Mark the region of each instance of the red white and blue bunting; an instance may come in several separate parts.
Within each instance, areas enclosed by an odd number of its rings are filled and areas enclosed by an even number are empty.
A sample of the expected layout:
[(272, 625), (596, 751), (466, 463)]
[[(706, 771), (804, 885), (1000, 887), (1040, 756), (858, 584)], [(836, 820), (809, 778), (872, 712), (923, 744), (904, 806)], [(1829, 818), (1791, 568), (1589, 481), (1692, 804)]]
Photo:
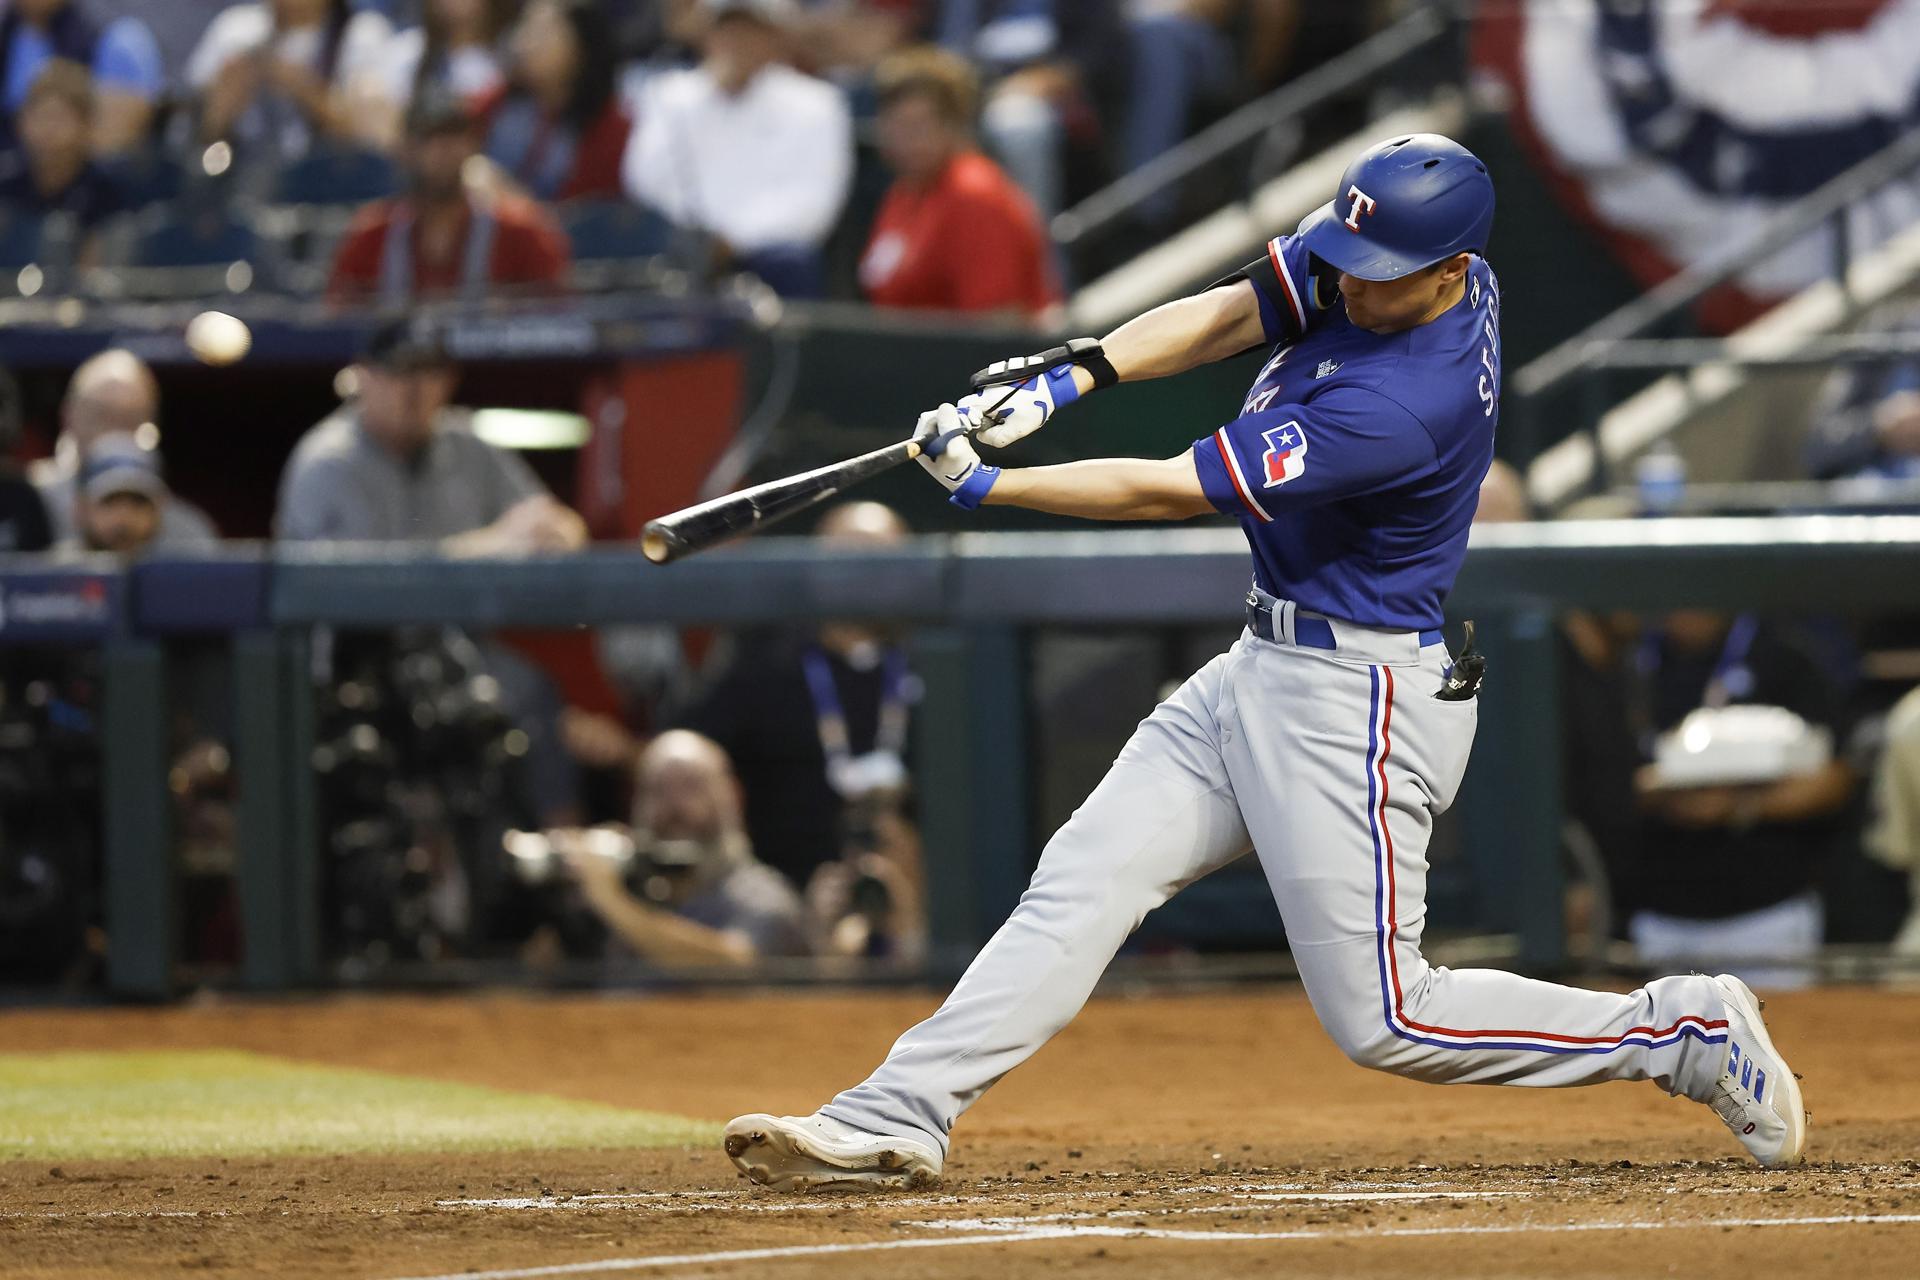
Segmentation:
[[(1920, 0), (1493, 0), (1476, 19), (1474, 54), (1477, 87), (1504, 100), (1516, 132), (1573, 211), (1596, 228), (1643, 284), (1651, 285), (1749, 235), (1774, 212), (1920, 125)], [(1702, 310), (1705, 322), (1724, 331), (1831, 271), (1832, 235), (1823, 229), (1756, 264)], [(1851, 210), (1853, 247), (1866, 249), (1920, 220), (1920, 180), (1876, 195)]]

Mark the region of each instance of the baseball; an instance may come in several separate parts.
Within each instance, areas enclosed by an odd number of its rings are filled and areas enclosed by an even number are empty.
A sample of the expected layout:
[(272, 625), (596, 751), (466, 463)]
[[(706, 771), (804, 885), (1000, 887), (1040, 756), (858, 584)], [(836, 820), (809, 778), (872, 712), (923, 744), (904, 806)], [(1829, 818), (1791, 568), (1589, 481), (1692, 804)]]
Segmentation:
[(185, 341), (195, 357), (207, 365), (224, 366), (236, 362), (246, 355), (251, 346), (251, 332), (244, 322), (228, 313), (208, 311), (195, 316), (186, 328)]

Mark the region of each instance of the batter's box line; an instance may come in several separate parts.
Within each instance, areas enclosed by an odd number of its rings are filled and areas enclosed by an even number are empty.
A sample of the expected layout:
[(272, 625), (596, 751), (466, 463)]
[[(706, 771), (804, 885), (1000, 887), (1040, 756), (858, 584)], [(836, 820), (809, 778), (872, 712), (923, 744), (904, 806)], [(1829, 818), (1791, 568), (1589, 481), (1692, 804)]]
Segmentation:
[(1237, 1214), (1277, 1202), (1310, 1205), (1361, 1202), (1416, 1202), (1533, 1197), (1526, 1191), (1245, 1194), (1228, 1203), (1179, 1207), (1136, 1207), (1102, 1211), (1085, 1211), (1019, 1216), (903, 1221), (902, 1226), (943, 1230), (990, 1229), (1018, 1229), (1030, 1223), (1085, 1221), (1104, 1219)]
[(1266, 1232), (1231, 1232), (1101, 1226), (1080, 1224), (975, 1235), (768, 1248), (626, 1258), (490, 1271), (468, 1270), (405, 1280), (535, 1280), (539, 1278), (654, 1270), (861, 1253), (1027, 1243), (1074, 1238), (1150, 1239), (1216, 1244), (1294, 1240), (1366, 1240), (1387, 1238), (1553, 1234), (1577, 1232), (1917, 1224), (1920, 1214), (1906, 1215), (1837, 1215), (1791, 1218), (1706, 1219), (1683, 1222), (1614, 1222), (1471, 1226), (1327, 1231), (1308, 1229)]
[[(754, 1191), (715, 1190), (690, 1192), (606, 1193), (492, 1198), (453, 1198), (434, 1201), (435, 1209), (554, 1210), (625, 1206), (664, 1212), (713, 1212), (784, 1213), (841, 1208), (868, 1203), (853, 1193), (830, 1199), (775, 1199)], [(1406, 1182), (1343, 1182), (1335, 1189), (1313, 1190), (1301, 1182), (1245, 1182), (1182, 1186), (1164, 1190), (1128, 1189), (1138, 1196), (1182, 1196), (1208, 1194), (1288, 1193), (1323, 1198), (1385, 1194), (1383, 1188), (1408, 1189), (1424, 1195), (1475, 1194), (1467, 1189)], [(942, 1207), (1015, 1203), (1020, 1204), (1121, 1197), (1122, 1190), (1092, 1185), (1079, 1187), (1066, 1186), (1042, 1191), (999, 1191), (914, 1197), (886, 1197), (887, 1208)]]

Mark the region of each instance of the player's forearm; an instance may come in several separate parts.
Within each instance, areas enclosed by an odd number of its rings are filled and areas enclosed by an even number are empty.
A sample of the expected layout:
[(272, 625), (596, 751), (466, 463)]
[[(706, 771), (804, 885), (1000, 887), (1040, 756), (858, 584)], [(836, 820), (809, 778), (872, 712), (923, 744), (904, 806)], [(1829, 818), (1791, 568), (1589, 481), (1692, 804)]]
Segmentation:
[(1212, 508), (1200, 486), (1189, 454), (1166, 460), (1128, 459), (1096, 459), (1051, 466), (1004, 470), (983, 499), (983, 504), (1015, 506), (1053, 514), (1101, 520), (1178, 520), (1210, 512)]
[[(1102, 348), (1122, 381), (1135, 381), (1172, 375), (1209, 363), (1234, 356), (1265, 341), (1252, 284), (1241, 281), (1163, 304), (1127, 322), (1102, 339)], [(1076, 371), (1076, 382), (1083, 392), (1092, 389), (1092, 378), (1084, 369)]]

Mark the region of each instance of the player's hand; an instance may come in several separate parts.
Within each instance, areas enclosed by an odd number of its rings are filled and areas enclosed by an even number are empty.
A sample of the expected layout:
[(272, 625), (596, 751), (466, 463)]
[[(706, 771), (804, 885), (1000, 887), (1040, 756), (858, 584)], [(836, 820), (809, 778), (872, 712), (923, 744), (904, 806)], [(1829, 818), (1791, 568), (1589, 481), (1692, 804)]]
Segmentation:
[[(1011, 388), (1003, 383), (982, 388), (959, 400), (956, 408), (967, 421), (983, 424), (976, 438), (990, 448), (1006, 448), (1043, 427), (1057, 409), (1081, 395), (1073, 376), (1073, 365), (1064, 365), (1028, 379)], [(1022, 364), (1041, 362), (1042, 356), (1028, 356), (995, 362), (975, 377), (1000, 376), (1017, 371)], [(996, 405), (1000, 406), (988, 422), (988, 412)]]
[(943, 404), (938, 409), (922, 414), (911, 439), (922, 448), (916, 461), (948, 490), (955, 504), (971, 509), (976, 506), (1000, 474), (1000, 469), (983, 465), (968, 437), (968, 424), (953, 404)]

